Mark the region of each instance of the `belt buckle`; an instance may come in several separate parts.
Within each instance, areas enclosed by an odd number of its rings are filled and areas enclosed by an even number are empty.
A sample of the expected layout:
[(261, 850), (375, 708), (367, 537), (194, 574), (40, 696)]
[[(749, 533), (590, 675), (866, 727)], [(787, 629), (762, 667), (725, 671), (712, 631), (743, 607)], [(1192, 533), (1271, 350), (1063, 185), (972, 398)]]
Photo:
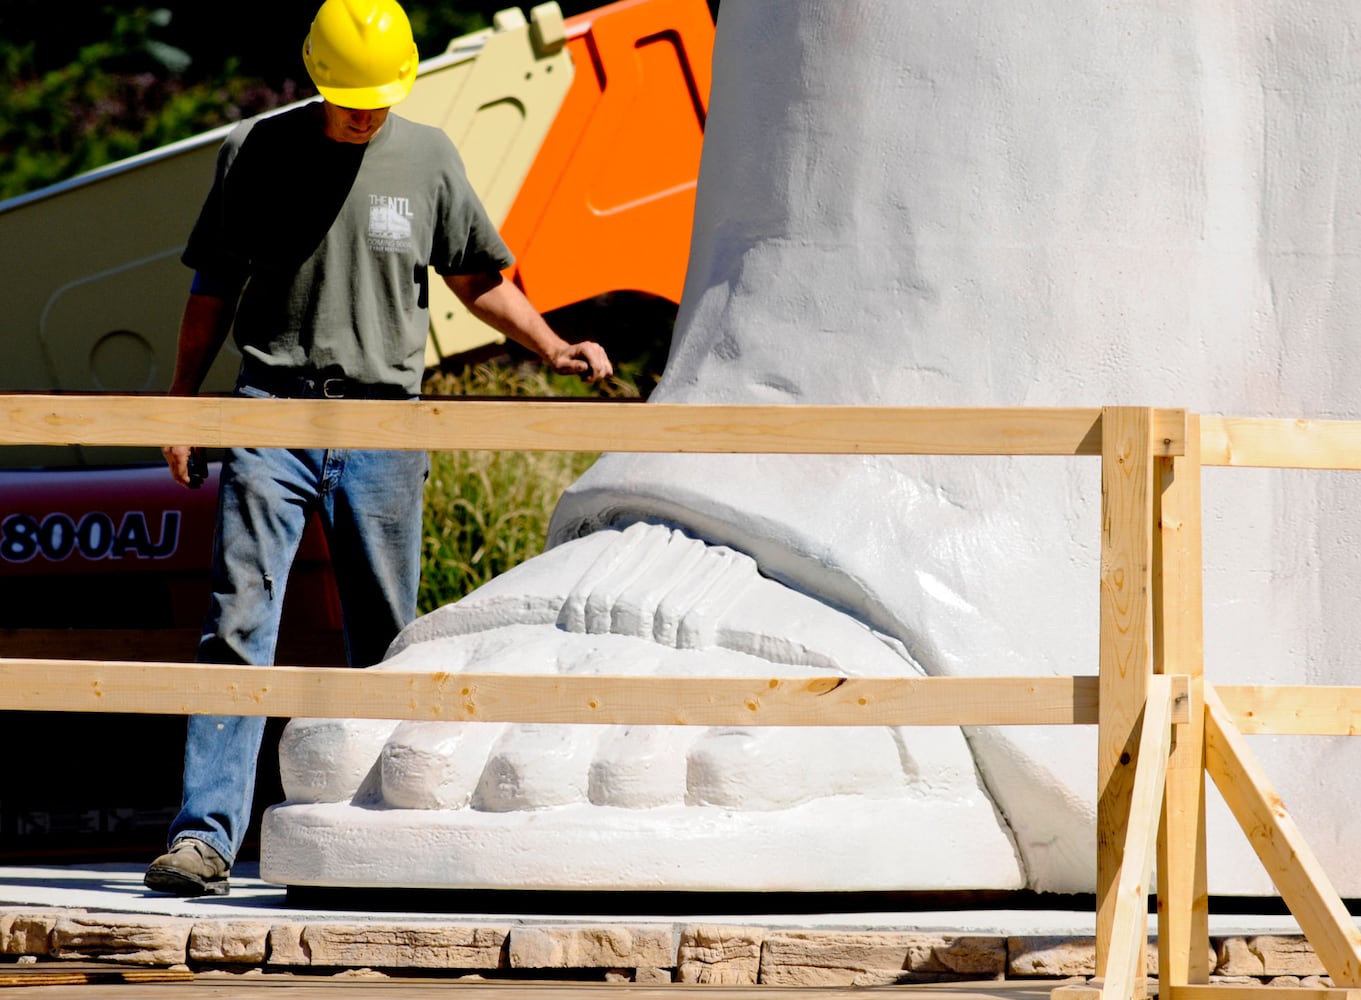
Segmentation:
[(322, 397), (330, 399), (337, 399), (345, 397), (346, 380), (342, 378), (329, 378), (322, 381), (320, 388)]

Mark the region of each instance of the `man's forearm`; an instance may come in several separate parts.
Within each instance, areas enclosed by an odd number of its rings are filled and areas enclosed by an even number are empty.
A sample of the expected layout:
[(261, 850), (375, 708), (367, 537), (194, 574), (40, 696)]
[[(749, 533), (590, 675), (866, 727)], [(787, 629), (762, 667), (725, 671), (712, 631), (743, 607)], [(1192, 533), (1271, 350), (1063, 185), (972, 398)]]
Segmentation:
[(590, 340), (571, 344), (558, 335), (532, 305), (521, 290), (497, 272), (487, 274), (449, 276), (444, 280), (474, 316), (536, 354), (557, 373), (576, 375), (587, 381), (598, 382), (613, 376), (613, 367), (603, 348)]
[(449, 280), (450, 286), (464, 303), (472, 315), (498, 332), (538, 355), (543, 360), (551, 362), (566, 346), (566, 342), (553, 331), (516, 285), (497, 275), (488, 275)]

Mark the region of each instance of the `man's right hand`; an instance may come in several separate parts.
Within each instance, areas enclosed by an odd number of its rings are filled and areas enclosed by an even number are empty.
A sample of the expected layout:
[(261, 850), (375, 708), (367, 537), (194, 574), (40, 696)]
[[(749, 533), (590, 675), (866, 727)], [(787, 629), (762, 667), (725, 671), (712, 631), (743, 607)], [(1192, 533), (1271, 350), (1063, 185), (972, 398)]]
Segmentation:
[(174, 480), (187, 488), (199, 488), (206, 477), (206, 457), (202, 449), (185, 446), (167, 446), (162, 448), (162, 452)]

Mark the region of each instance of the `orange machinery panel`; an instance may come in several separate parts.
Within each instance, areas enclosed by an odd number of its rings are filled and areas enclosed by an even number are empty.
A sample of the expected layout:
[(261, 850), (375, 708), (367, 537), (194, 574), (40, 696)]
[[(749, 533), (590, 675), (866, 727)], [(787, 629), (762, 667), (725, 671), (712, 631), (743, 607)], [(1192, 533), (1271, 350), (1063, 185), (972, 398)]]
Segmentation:
[(567, 38), (575, 69), (573, 84), (501, 229), (518, 262), (508, 272), (542, 313), (613, 291), (639, 291), (679, 303), (688, 257), (697, 180), (710, 85), (714, 24), (705, 0), (624, 0), (567, 20)]

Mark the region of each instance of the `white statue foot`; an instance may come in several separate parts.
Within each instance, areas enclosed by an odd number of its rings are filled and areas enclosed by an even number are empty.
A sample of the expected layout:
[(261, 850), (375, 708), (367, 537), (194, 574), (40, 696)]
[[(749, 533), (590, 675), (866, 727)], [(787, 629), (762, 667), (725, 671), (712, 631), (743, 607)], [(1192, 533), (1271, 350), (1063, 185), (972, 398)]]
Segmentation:
[[(279, 751), (288, 801), (268, 811), (263, 828), (262, 874), (269, 881), (298, 885), (717, 890), (841, 890), (1019, 888), (1027, 883), (1012, 838), (981, 784), (969, 746), (958, 728), (700, 728), (298, 720), (289, 725)], [(750, 558), (661, 526), (637, 524), (624, 531), (606, 530), (560, 546), (407, 628), (379, 669), (722, 676), (911, 675), (921, 673), (902, 648), (819, 602), (760, 576)], [(343, 764), (317, 777), (326, 758)]]

